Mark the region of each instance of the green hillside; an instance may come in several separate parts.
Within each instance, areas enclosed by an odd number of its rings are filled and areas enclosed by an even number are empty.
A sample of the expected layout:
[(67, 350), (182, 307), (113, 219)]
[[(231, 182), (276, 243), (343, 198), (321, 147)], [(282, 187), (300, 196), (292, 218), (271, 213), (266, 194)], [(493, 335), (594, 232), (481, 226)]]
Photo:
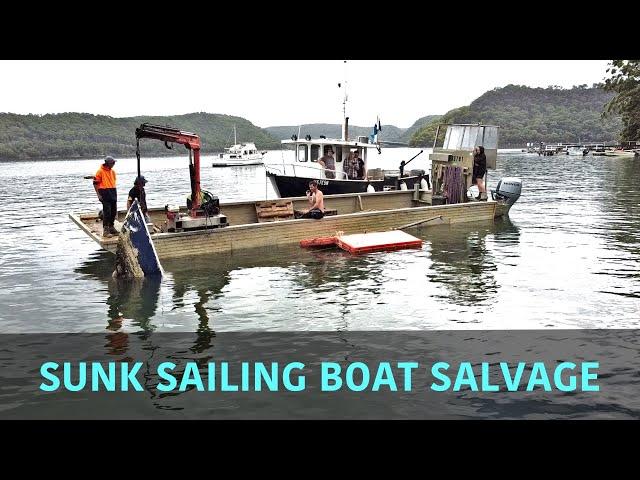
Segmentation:
[(469, 105), (454, 109), (448, 112), (438, 120), (433, 121), (416, 131), (410, 139), (410, 146), (432, 146), (437, 123), (481, 123), (498, 125), (500, 129), (499, 143), (501, 148), (520, 147), (529, 142), (586, 142), (603, 141), (612, 142), (618, 139), (622, 126), (620, 118), (614, 117), (605, 119), (601, 117), (605, 105), (614, 95), (596, 87), (589, 88), (585, 85), (564, 89), (554, 86), (546, 88), (534, 88), (523, 86), (509, 85), (485, 93)]
[(427, 115), (415, 121), (413, 125), (404, 131), (400, 137), (398, 141), (408, 143), (411, 139), (414, 133), (424, 126), (442, 117), (441, 115)]
[[(259, 149), (280, 149), (279, 141), (265, 131), (243, 118), (219, 114), (193, 113), (184, 115), (152, 117), (147, 116), (120, 118), (82, 113), (70, 113), (39, 115), (22, 115), (7, 113), (0, 113), (0, 160), (48, 158), (89, 158), (107, 155), (122, 156), (135, 156), (135, 128), (145, 122), (167, 125), (200, 135), (203, 154), (220, 152), (233, 141), (233, 126), (237, 128), (237, 138), (239, 142), (254, 142)], [(167, 150), (162, 143), (142, 139), (141, 146), (145, 155), (174, 155), (181, 150)]]

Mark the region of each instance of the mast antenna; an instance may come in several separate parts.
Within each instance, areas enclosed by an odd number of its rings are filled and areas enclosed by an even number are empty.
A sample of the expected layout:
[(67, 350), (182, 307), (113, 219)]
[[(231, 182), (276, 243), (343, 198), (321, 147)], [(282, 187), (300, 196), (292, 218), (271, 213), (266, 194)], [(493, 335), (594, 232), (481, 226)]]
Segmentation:
[(344, 67), (344, 82), (343, 80), (344, 86), (343, 108), (343, 118), (346, 118), (346, 104), (348, 100), (347, 89), (347, 61), (345, 60), (343, 61)]

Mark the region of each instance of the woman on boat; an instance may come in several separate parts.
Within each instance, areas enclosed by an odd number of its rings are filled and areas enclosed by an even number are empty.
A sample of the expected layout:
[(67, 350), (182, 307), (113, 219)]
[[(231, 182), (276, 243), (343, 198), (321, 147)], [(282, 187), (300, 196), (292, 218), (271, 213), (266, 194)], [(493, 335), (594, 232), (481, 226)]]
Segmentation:
[(484, 177), (486, 173), (486, 157), (483, 146), (477, 146), (474, 150), (474, 159), (472, 180), (472, 184), (478, 185), (479, 193), (476, 200), (487, 200), (486, 190), (484, 181)]

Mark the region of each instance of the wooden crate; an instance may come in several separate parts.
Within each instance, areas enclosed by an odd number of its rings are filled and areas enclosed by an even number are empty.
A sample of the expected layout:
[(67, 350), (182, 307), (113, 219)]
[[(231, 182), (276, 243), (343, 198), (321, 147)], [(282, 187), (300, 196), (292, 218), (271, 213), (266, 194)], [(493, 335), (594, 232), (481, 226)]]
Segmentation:
[(255, 207), (258, 220), (259, 223), (270, 222), (293, 219), (294, 217), (293, 201), (264, 201), (262, 202), (256, 202)]

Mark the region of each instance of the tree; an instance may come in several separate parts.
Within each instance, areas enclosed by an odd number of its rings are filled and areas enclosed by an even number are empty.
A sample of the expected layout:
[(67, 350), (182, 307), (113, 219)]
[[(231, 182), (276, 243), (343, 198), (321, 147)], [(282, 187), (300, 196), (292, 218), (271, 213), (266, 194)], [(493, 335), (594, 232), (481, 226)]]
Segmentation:
[(605, 116), (614, 113), (620, 114), (623, 124), (623, 129), (621, 135), (621, 141), (636, 141), (640, 140), (640, 60), (613, 60), (610, 64), (606, 71), (611, 76), (605, 79), (604, 88), (605, 90), (617, 93), (606, 106), (602, 116)]

